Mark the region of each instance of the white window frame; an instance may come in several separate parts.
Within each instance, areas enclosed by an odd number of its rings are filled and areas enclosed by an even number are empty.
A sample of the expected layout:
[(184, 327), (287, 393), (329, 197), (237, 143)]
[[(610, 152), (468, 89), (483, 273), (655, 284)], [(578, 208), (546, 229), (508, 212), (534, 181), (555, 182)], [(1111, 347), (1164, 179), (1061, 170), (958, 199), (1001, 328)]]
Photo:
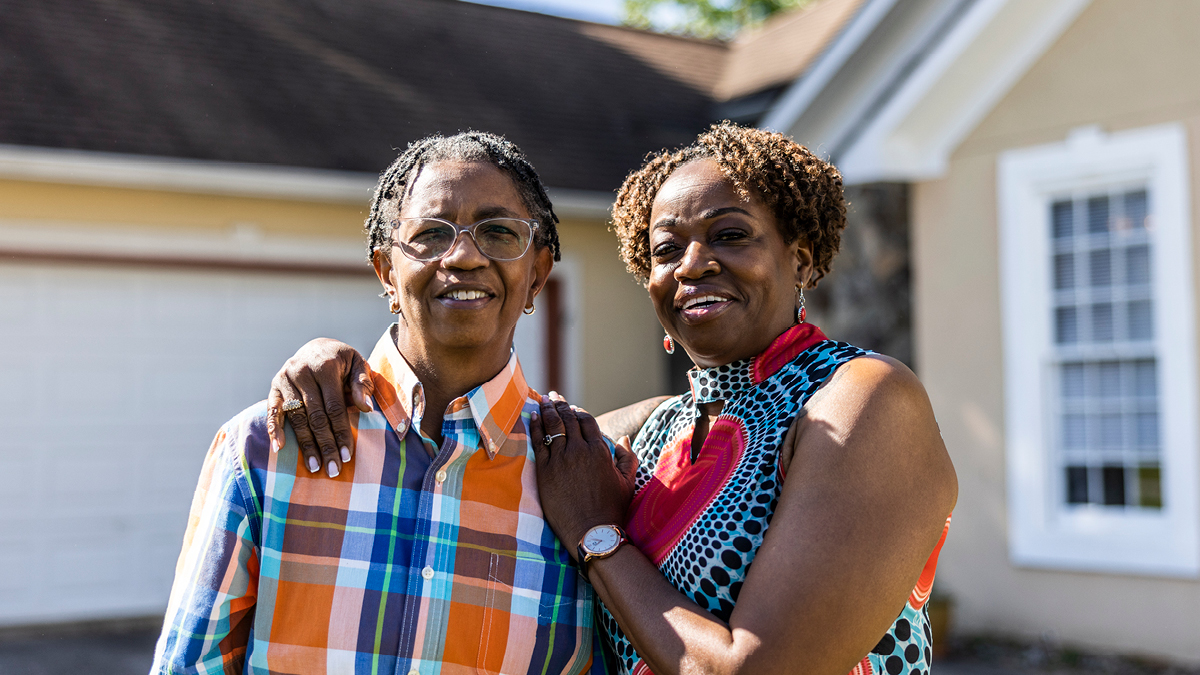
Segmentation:
[[(998, 157), (1000, 277), (1005, 366), (1007, 492), (1010, 559), (1018, 566), (1190, 578), (1200, 576), (1200, 531), (1197, 379), (1187, 135), (1182, 124), (1169, 124), (1105, 134), (1093, 126), (1074, 131), (1065, 142), (1006, 151)], [(1154, 231), (1152, 276), (1155, 345), (1158, 373), (1163, 506), (1162, 510), (1062, 504), (1062, 472), (1055, 449), (1056, 382), (1051, 273), (1050, 203), (1058, 195), (1092, 189), (1099, 191), (1136, 182), (1147, 185)]]

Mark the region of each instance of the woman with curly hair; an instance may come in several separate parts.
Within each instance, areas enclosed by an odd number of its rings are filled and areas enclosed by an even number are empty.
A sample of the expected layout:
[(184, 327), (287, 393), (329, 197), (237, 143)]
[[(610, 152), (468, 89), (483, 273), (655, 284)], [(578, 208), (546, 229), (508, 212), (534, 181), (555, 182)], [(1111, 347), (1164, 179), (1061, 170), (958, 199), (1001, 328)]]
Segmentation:
[[(930, 667), (931, 633), (925, 607), (958, 485), (926, 395), (912, 371), (893, 359), (830, 339), (806, 321), (803, 293), (827, 274), (846, 221), (841, 176), (835, 168), (780, 134), (722, 123), (702, 134), (687, 148), (655, 155), (626, 179), (613, 210), (615, 227), (628, 269), (645, 284), (665, 333), (665, 349), (683, 348), (697, 366), (689, 371), (690, 391), (668, 399), (654, 399), (596, 419), (554, 394), (541, 400), (539, 424), (532, 424), (541, 505), (548, 522), (562, 542), (579, 542), (576, 559), (602, 601), (600, 620), (624, 673), (925, 673)], [(616, 470), (601, 430), (613, 438), (627, 433), (618, 443), (618, 458), (633, 450), (639, 465), (625, 472)]]

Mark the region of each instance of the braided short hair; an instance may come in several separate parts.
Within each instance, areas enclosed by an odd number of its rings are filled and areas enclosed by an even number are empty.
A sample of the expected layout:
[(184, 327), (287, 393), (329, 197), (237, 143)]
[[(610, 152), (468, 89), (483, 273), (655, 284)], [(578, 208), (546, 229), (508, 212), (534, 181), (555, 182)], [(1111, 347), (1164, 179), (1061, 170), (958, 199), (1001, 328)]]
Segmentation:
[(648, 283), (651, 268), (649, 234), (651, 208), (657, 193), (674, 170), (687, 163), (702, 158), (713, 158), (742, 198), (757, 197), (774, 213), (785, 242), (790, 243), (802, 237), (812, 246), (814, 269), (810, 282), (814, 286), (827, 273), (840, 245), (841, 233), (846, 223), (846, 206), (840, 172), (804, 147), (779, 133), (743, 127), (724, 120), (699, 136), (693, 144), (673, 152), (665, 150), (648, 156), (645, 164), (626, 178), (618, 194), (613, 211), (614, 229), (619, 239), (621, 256), (630, 272), (643, 284)]
[(468, 131), (447, 137), (435, 134), (410, 143), (406, 149), (380, 176), (365, 224), (368, 240), (368, 259), (379, 249), (390, 250), (390, 239), (394, 220), (401, 210), (407, 191), (424, 166), (440, 161), (482, 162), (494, 165), (511, 178), (526, 208), (539, 225), (533, 242), (540, 247), (549, 247), (555, 261), (560, 260), (560, 247), (556, 225), (559, 221), (541, 179), (522, 151), (514, 144), (501, 136), (487, 132)]

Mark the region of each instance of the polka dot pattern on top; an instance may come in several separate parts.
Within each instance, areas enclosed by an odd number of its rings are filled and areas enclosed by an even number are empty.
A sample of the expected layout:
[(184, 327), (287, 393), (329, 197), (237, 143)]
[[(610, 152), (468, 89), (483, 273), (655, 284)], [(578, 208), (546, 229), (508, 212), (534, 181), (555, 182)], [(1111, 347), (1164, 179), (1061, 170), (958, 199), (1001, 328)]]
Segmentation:
[[(718, 618), (728, 622), (745, 578), (764, 537), (781, 494), (784, 477), (779, 465), (779, 445), (805, 403), (840, 365), (871, 352), (847, 344), (823, 339), (764, 373), (761, 359), (774, 349), (777, 357), (782, 342), (799, 337), (794, 329), (780, 336), (762, 356), (714, 368), (689, 371), (691, 391), (663, 402), (645, 423), (633, 446), (640, 460), (630, 526), (631, 538), (656, 564), (673, 586)], [(924, 608), (907, 606), (859, 669), (863, 672), (915, 675), (929, 672), (930, 631)], [(657, 535), (634, 535), (640, 509), (661, 511), (672, 503), (644, 500), (661, 464), (679, 467), (700, 466), (711, 459), (689, 500), (678, 503), (700, 502), (706, 505), (698, 514), (680, 514), (681, 522), (661, 527)], [(600, 622), (625, 674), (646, 668), (608, 610), (601, 605)], [(691, 436), (699, 411), (696, 404), (724, 400), (722, 412), (700, 451), (692, 457)], [(732, 441), (714, 439), (718, 425), (723, 425)], [(703, 482), (718, 472), (724, 481), (713, 487)], [(712, 459), (718, 453), (724, 454), (722, 463)]]

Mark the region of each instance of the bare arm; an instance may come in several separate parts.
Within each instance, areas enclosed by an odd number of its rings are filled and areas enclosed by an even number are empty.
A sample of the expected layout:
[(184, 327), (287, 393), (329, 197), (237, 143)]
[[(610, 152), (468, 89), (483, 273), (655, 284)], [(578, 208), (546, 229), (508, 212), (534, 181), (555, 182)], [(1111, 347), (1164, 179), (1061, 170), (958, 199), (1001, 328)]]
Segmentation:
[[(957, 482), (922, 386), (905, 367), (889, 359), (861, 358), (842, 366), (839, 377), (815, 396), (798, 424), (793, 460), (778, 507), (727, 625), (681, 595), (633, 545), (591, 565), (589, 579), (654, 673), (795, 673), (797, 663), (805, 663), (805, 673), (843, 675), (871, 649), (899, 614), (939, 537), (957, 494)], [(543, 491), (543, 506), (552, 522), (573, 523), (578, 528), (599, 523), (577, 511), (590, 508), (579, 492)], [(559, 532), (564, 541), (574, 542), (583, 532)], [(565, 493), (570, 497), (548, 505), (545, 496)], [(569, 508), (577, 514), (560, 521), (554, 513)]]
[(633, 440), (651, 414), (661, 403), (671, 397), (663, 396), (657, 396), (609, 412), (596, 417), (596, 421), (604, 434), (613, 439), (618, 439), (623, 436), (627, 436)]

